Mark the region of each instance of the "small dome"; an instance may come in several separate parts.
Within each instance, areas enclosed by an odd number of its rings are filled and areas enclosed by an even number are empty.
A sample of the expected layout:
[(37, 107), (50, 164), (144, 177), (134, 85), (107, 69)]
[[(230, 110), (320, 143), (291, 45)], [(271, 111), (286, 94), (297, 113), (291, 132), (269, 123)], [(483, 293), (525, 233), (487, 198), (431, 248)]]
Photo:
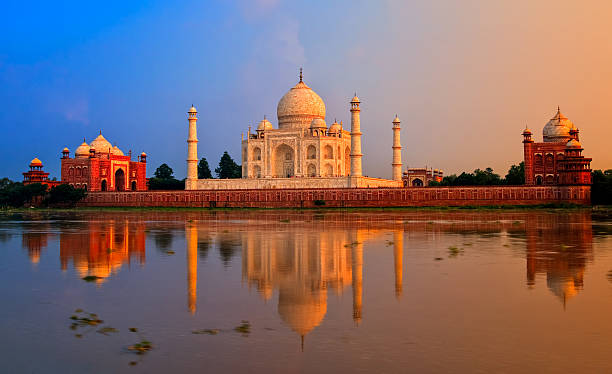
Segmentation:
[(340, 132), (342, 128), (340, 124), (338, 124), (335, 120), (334, 122), (329, 128), (329, 132), (332, 133), (336, 133)]
[(561, 143), (567, 142), (570, 138), (569, 132), (573, 125), (571, 121), (561, 113), (559, 107), (556, 115), (544, 126), (543, 131), (543, 138), (544, 142), (548, 142)]
[(145, 157), (148, 155), (144, 152), (142, 152), (140, 156)]
[(193, 106), (189, 109), (188, 113), (197, 113), (197, 112), (196, 108), (192, 105)]
[(75, 157), (80, 158), (85, 157), (89, 157), (90, 147), (85, 141), (75, 150)]
[(113, 155), (120, 156), (124, 156), (124, 153), (115, 145), (112, 149), (112, 151), (111, 151)]
[(400, 120), (398, 116), (396, 114), (396, 116), (392, 122), (392, 123), (396, 124), (394, 123), (400, 123)]
[(358, 97), (357, 97), (355, 93), (355, 96), (351, 99), (351, 103), (360, 103), (360, 101)]
[(526, 126), (522, 134), (525, 135), (531, 135), (532, 133), (530, 129)]
[(274, 128), (271, 122), (269, 121), (264, 117), (265, 118), (261, 121), (260, 122), (257, 127), (257, 131), (262, 131), (273, 130)]
[(90, 147), (95, 149), (97, 153), (109, 153), (113, 148), (110, 142), (105, 139), (101, 133), (90, 143)]
[(569, 148), (581, 148), (581, 143), (575, 139), (571, 139), (571, 140), (567, 142), (566, 147)]
[(42, 162), (38, 158), (34, 158), (30, 163), (29, 166), (33, 167), (34, 166), (38, 166), (42, 167), (43, 166)]
[(319, 118), (316, 118), (312, 120), (310, 126), (311, 129), (325, 129), (327, 128), (326, 123), (323, 119)]
[(69, 153), (69, 149), (66, 147), (61, 151), (64, 153)]

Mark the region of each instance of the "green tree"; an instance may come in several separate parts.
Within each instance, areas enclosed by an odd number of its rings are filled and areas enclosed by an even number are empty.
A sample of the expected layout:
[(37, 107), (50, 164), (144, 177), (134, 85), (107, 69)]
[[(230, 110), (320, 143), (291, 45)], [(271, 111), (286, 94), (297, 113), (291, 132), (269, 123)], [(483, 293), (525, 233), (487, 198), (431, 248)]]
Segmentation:
[(520, 162), (519, 165), (512, 165), (504, 179), (505, 184), (512, 185), (525, 185), (525, 179), (524, 162)]
[(213, 177), (208, 163), (206, 159), (206, 158), (203, 157), (199, 162), (198, 167), (198, 178), (201, 179), (212, 179)]
[(7, 179), (0, 181), (0, 206), (11, 207), (19, 207), (23, 206), (27, 203), (31, 202), (34, 197), (46, 195), (47, 185), (36, 183), (25, 185), (19, 182), (14, 183)]
[(43, 203), (48, 205), (59, 206), (74, 206), (79, 200), (83, 199), (86, 195), (86, 191), (81, 188), (76, 188), (68, 184), (61, 184), (57, 186), (52, 187)]
[(228, 153), (229, 152), (225, 151), (222, 156), (220, 160), (219, 165), (215, 170), (215, 172), (218, 176), (218, 178), (223, 179), (242, 178), (241, 166), (235, 163), (235, 162)]
[(598, 170), (592, 171), (592, 177), (591, 200), (593, 205), (612, 205), (612, 169), (604, 171)]
[(154, 174), (155, 178), (164, 179), (173, 179), (173, 170), (165, 163), (161, 164), (156, 170)]

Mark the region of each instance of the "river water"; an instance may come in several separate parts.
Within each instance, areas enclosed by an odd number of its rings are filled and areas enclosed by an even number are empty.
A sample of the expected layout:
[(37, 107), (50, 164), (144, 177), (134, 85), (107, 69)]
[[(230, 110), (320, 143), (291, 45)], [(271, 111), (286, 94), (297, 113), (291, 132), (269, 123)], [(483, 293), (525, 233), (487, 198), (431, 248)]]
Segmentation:
[[(13, 373), (125, 373), (212, 372), (288, 373), (395, 372), (436, 373), (612, 372), (612, 221), (593, 218), (591, 210), (443, 211), (414, 210), (400, 211), (136, 211), (3, 213), (0, 223), (0, 372)], [(150, 344), (137, 355), (137, 343)]]

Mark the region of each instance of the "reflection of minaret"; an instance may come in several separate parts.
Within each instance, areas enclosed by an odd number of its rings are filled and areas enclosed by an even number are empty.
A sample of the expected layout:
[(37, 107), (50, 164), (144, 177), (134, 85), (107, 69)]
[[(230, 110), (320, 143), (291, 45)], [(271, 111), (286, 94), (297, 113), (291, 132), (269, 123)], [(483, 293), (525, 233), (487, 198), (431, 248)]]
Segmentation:
[(363, 245), (357, 232), (356, 239), (352, 245), (352, 269), (353, 309), (353, 318), (356, 324), (360, 323), (362, 316), (362, 278), (363, 256)]
[(198, 235), (196, 226), (192, 223), (188, 223), (186, 228), (187, 256), (187, 270), (188, 292), (188, 307), (190, 312), (194, 314), (196, 310), (197, 286), (197, 251)]
[(395, 276), (395, 295), (398, 300), (401, 296), (402, 292), (403, 268), (403, 231), (397, 229), (394, 233), (394, 254)]

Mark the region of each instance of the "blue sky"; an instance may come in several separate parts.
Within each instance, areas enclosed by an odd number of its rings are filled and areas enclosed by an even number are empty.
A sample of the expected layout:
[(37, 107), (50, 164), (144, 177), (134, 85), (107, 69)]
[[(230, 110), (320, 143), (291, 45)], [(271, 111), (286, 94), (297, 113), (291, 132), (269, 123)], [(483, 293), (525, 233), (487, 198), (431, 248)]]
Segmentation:
[[(491, 166), (502, 174), (522, 157), (520, 133), (526, 122), (537, 135), (558, 105), (580, 128), (586, 155), (594, 157), (594, 167), (612, 168), (612, 160), (602, 139), (612, 136), (606, 116), (610, 100), (612, 54), (604, 48), (612, 44), (605, 16), (609, 6), (603, 3), (580, 6), (544, 1), (538, 6), (507, 1), (494, 5), (477, 1), (456, 2), (362, 1), (318, 1), (247, 0), (242, 1), (124, 2), (11, 2), (3, 5), (0, 27), (0, 175), (19, 180), (33, 156), (43, 160), (46, 170), (59, 178), (60, 150), (66, 145), (73, 152), (85, 136), (89, 143), (101, 129), (105, 137), (125, 151), (149, 153), (149, 175), (162, 162), (168, 163), (180, 179), (185, 175), (187, 121), (186, 112), (192, 103), (199, 109), (199, 153), (214, 167), (225, 149), (238, 161), (241, 133), (267, 115), (276, 127), (276, 103), (297, 80), (299, 66), (304, 66), (305, 81), (326, 101), (328, 124), (336, 118), (349, 124), (348, 100), (356, 90), (363, 102), (362, 122), (365, 173), (372, 176), (390, 177), (391, 147), (391, 121), (397, 112), (402, 120), (403, 165), (436, 167), (451, 172)], [(554, 17), (566, 19), (572, 30), (562, 27)]]

